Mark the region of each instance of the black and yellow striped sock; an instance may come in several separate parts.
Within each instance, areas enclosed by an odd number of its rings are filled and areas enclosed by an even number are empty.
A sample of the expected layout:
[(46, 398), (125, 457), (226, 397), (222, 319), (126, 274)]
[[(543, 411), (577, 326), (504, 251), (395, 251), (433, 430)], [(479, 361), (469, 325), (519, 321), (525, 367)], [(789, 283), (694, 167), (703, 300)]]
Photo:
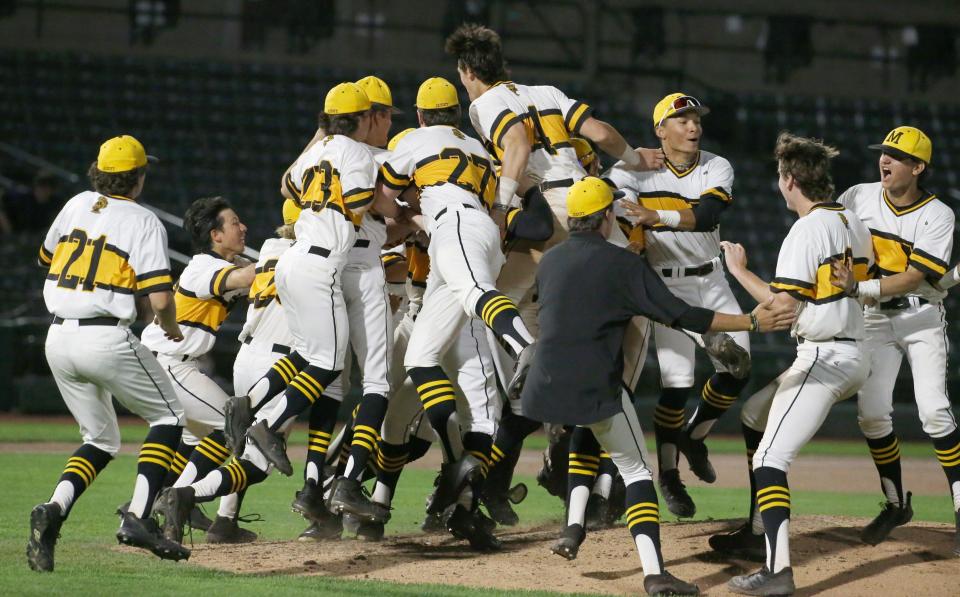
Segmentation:
[(243, 492), (250, 486), (263, 481), (267, 477), (266, 473), (255, 466), (247, 460), (239, 459), (217, 469), (221, 474), (220, 484), (214, 496), (197, 497), (197, 501), (209, 501), (217, 497), (222, 497), (234, 493)]
[(429, 450), (433, 442), (414, 436), (408, 438), (405, 448), (407, 453), (407, 463), (413, 462), (423, 457)]
[(502, 416), (491, 452), (491, 468), (498, 467), (503, 463), (513, 469), (515, 465), (524, 441), (527, 437), (543, 425), (538, 422), (514, 413), (507, 408)]
[(225, 445), (225, 439), (223, 430), (215, 430), (205, 437), (195, 448), (189, 460), (195, 469), (194, 479), (190, 479), (185, 483), (180, 484), (189, 484), (197, 479), (201, 479), (211, 472), (224, 464), (230, 455)]
[(360, 409), (359, 402), (354, 408), (342, 431), (342, 437), (339, 446), (339, 452), (337, 456), (336, 469), (336, 476), (342, 476), (345, 474), (347, 463), (349, 459), (357, 416)]
[(453, 430), (449, 429), (451, 419), (456, 411), (455, 393), (452, 383), (440, 366), (431, 367), (413, 367), (408, 370), (408, 374), (415, 385), (423, 407), (432, 427), (439, 437), (444, 454), (444, 462), (451, 462), (457, 459), (461, 452), (461, 442), (459, 429)]
[(404, 467), (408, 461), (407, 445), (391, 444), (381, 441), (375, 458), (377, 467), (377, 478), (374, 493), (374, 499), (380, 503), (388, 506), (390, 505)]
[(173, 485), (182, 473), (192, 454), (195, 447), (187, 444), (181, 439), (171, 462), (171, 466), (164, 480), (164, 487), (168, 487)]
[(370, 393), (363, 396), (355, 416), (353, 432), (349, 450), (349, 462), (345, 476), (351, 479), (359, 479), (363, 473), (372, 454), (376, 452), (380, 438), (379, 431), (385, 415), (388, 403), (387, 399), (384, 395)]
[(757, 489), (757, 505), (763, 521), (767, 547), (767, 568), (775, 574), (790, 566), (789, 547), (789, 522), (791, 510), (791, 502), (786, 472), (772, 467), (760, 467), (755, 470)]
[(268, 420), (270, 429), (275, 432), (282, 428), (287, 421), (297, 416), (319, 400), (323, 394), (325, 388), (336, 379), (340, 372), (327, 370), (309, 364), (291, 380), (286, 389), (283, 396), (283, 411), (275, 418), (271, 416)]
[(597, 481), (595, 482), (591, 493), (596, 494), (606, 499), (610, 497), (610, 490), (612, 487), (612, 482), (617, 473), (616, 466), (608, 452), (601, 450)]
[(164, 481), (173, 461), (176, 448), (179, 444), (183, 428), (175, 425), (156, 425), (151, 427), (140, 450), (137, 466), (137, 479), (129, 511), (139, 518), (143, 518), (151, 513), (156, 496), (162, 488)]
[(865, 438), (881, 481), (881, 488), (888, 502), (898, 506), (902, 506), (904, 498), (902, 480), (901, 462), (899, 440), (893, 431), (887, 435), (877, 439)]
[(82, 444), (68, 460), (59, 479), (53, 495), (50, 501), (58, 504), (61, 508), (64, 518), (68, 515), (74, 503), (96, 478), (100, 471), (104, 469), (112, 458), (110, 454), (90, 444)]
[(275, 362), (271, 369), (247, 392), (253, 412), (257, 411), (272, 398), (284, 390), (293, 379), (297, 376), (299, 372), (307, 366), (307, 361), (297, 353), (293, 352)]
[(747, 460), (747, 466), (750, 488), (750, 493), (749, 520), (753, 534), (761, 534), (763, 531), (763, 523), (759, 511), (756, 506), (756, 496), (757, 486), (752, 461), (763, 435), (763, 431), (754, 430), (742, 422), (741, 427), (745, 445)]
[(582, 427), (575, 427), (570, 437), (568, 458), (567, 477), (567, 497), (566, 501), (567, 513), (567, 526), (575, 524), (585, 527), (585, 514), (592, 486), (599, 472), (601, 448), (594, 435), (589, 429)]
[(716, 373), (704, 384), (698, 405), (687, 426), (690, 437), (695, 440), (701, 440), (707, 436), (715, 423), (732, 405), (748, 382), (748, 378), (738, 379), (727, 373)]
[(341, 402), (327, 396), (322, 396), (311, 408), (309, 415), (308, 444), (304, 474), (304, 481), (313, 481), (321, 486), (324, 474), (324, 467)]
[(644, 575), (654, 575), (662, 573), (664, 568), (660, 542), (660, 529), (659, 506), (655, 487), (652, 480), (642, 480), (633, 482), (626, 486), (625, 502), (626, 506), (625, 514), (628, 527), (634, 539), (642, 564)]
[(490, 290), (481, 295), (475, 307), (475, 312), (488, 327), (492, 329), (499, 339), (505, 342), (512, 352), (514, 357), (519, 354), (521, 350), (534, 341), (532, 336), (524, 323), (516, 306), (507, 296), (496, 290)]
[(663, 388), (654, 413), (654, 426), (660, 475), (661, 473), (677, 468), (679, 454), (677, 442), (685, 421), (685, 404), (692, 388)]
[(489, 472), (491, 460), (490, 459), (493, 441), (492, 436), (488, 434), (480, 432), (468, 432), (463, 435), (463, 443), (464, 451), (477, 459), (481, 464), (481, 474), (485, 478)]
[(940, 438), (932, 438), (936, 454), (946, 476), (953, 500), (955, 512), (960, 512), (960, 428), (955, 428), (952, 432)]

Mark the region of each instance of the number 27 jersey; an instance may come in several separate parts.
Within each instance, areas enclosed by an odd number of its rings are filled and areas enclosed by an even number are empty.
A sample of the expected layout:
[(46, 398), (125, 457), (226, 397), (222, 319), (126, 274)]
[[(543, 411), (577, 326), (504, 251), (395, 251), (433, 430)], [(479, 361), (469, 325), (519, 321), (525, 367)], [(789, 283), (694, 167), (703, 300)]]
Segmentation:
[(115, 317), (128, 324), (136, 318), (135, 296), (172, 289), (166, 232), (156, 215), (131, 199), (106, 196), (87, 190), (75, 196), (67, 202), (52, 224), (40, 249), (39, 264), (48, 267), (43, 294), (48, 311), (62, 318), (81, 319), (100, 317)]

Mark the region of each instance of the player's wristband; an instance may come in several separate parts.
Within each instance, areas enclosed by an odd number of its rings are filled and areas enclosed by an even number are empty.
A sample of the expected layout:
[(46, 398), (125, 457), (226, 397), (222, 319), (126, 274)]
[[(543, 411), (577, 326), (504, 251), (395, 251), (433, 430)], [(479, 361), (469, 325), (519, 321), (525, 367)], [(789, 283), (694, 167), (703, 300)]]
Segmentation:
[(670, 228), (676, 228), (680, 226), (681, 218), (679, 211), (669, 210), (656, 210), (659, 217), (659, 223)]
[(506, 177), (501, 177), (499, 183), (497, 199), (494, 206), (502, 206), (507, 208), (516, 206), (516, 193), (518, 186), (518, 182), (512, 178)]
[(640, 165), (642, 161), (638, 153), (627, 143), (626, 149), (619, 157), (628, 167), (635, 168)]
[(749, 332), (755, 332), (759, 330), (759, 322), (757, 316), (753, 313), (749, 313), (750, 321), (750, 325)]
[(869, 280), (857, 283), (854, 288), (853, 295), (858, 298), (879, 300), (881, 296), (881, 280), (876, 279), (874, 280)]
[(941, 289), (946, 290), (960, 283), (960, 271), (957, 267), (953, 267), (937, 282)]

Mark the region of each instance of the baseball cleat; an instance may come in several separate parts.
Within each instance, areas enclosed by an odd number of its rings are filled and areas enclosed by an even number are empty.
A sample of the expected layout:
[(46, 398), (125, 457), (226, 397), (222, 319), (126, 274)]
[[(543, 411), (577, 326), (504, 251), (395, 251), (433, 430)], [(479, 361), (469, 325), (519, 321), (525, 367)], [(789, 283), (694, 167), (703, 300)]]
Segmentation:
[(703, 439), (697, 440), (690, 437), (687, 431), (680, 433), (678, 444), (678, 448), (682, 454), (686, 457), (691, 470), (699, 479), (707, 483), (714, 483), (716, 480), (716, 472), (709, 460), (708, 449)]
[(574, 560), (578, 557), (579, 548), (585, 539), (586, 534), (582, 526), (577, 523), (572, 525), (568, 525), (564, 528), (558, 541), (550, 548), (552, 552), (568, 560)]
[(64, 518), (59, 505), (51, 502), (38, 505), (31, 510), (30, 521), (30, 534), (26, 550), (27, 561), (30, 569), (41, 572), (52, 572), (54, 568), (54, 557), (55, 547)]
[(381, 504), (371, 501), (364, 493), (359, 481), (343, 477), (339, 477), (334, 480), (332, 489), (326, 503), (328, 510), (334, 514), (340, 514), (349, 513), (363, 521), (381, 523), (386, 523), (390, 517), (390, 509)]
[(199, 505), (195, 505), (190, 512), (188, 520), (188, 524), (191, 529), (207, 532), (212, 526), (214, 521), (207, 517)]
[(745, 379), (749, 374), (751, 367), (751, 358), (749, 352), (735, 342), (729, 334), (722, 332), (709, 332), (701, 335), (705, 351), (717, 361), (734, 377), (738, 379)]
[(258, 534), (247, 529), (241, 528), (236, 520), (232, 518), (217, 516), (208, 530), (206, 536), (206, 542), (213, 544), (236, 544), (253, 542), (258, 539)]
[(286, 443), (283, 437), (269, 428), (265, 420), (263, 420), (248, 429), (246, 436), (263, 455), (278, 471), (286, 476), (291, 476), (293, 472), (293, 467), (286, 453)]
[(537, 350), (537, 345), (535, 341), (522, 349), (517, 358), (517, 362), (515, 372), (507, 386), (506, 393), (510, 400), (514, 400), (519, 399), (523, 386)]
[(499, 551), (502, 547), (502, 542), (492, 534), (485, 523), (476, 514), (465, 509), (462, 505), (457, 504), (444, 511), (444, 519), (447, 530), (454, 536), (468, 541), (472, 549), (479, 551)]
[(528, 489), (525, 483), (518, 483), (509, 489), (507, 493), (507, 498), (513, 505), (517, 505), (523, 502), (526, 498), (528, 494)]
[(876, 545), (886, 540), (893, 529), (911, 521), (913, 514), (911, 503), (912, 493), (907, 491), (904, 505), (900, 506), (887, 502), (881, 511), (862, 531), (860, 537), (863, 542), (870, 545)]
[(481, 471), (481, 462), (472, 455), (466, 454), (459, 459), (453, 462), (443, 464), (436, 489), (432, 499), (427, 509), (428, 513), (442, 512), (448, 507), (456, 502), (460, 494), (467, 485), (478, 482)]
[(698, 586), (681, 580), (664, 570), (661, 574), (653, 575), (646, 575), (644, 578), (644, 589), (651, 597), (684, 596), (695, 596), (700, 594)]
[(385, 524), (381, 522), (374, 522), (362, 521), (357, 529), (356, 536), (357, 539), (362, 541), (375, 542), (380, 541), (383, 539), (385, 532)]
[(606, 518), (602, 522), (608, 527), (613, 527), (625, 513), (626, 509), (626, 487), (622, 476), (618, 473), (614, 477), (607, 502), (607, 507)]
[(791, 567), (784, 568), (776, 574), (772, 573), (765, 566), (757, 572), (747, 575), (734, 576), (728, 583), (728, 589), (739, 594), (761, 596), (772, 596), (791, 595), (796, 591)]
[(179, 544), (183, 539), (184, 526), (188, 523), (191, 511), (194, 506), (195, 491), (191, 486), (176, 488), (166, 488), (160, 492), (153, 510), (163, 518), (163, 536)]
[(599, 494), (591, 493), (588, 499), (585, 514), (585, 519), (586, 527), (591, 530), (595, 530), (603, 528), (607, 525), (606, 521), (609, 516), (608, 512), (610, 508), (609, 502), (606, 498)]
[(490, 497), (484, 496), (482, 500), (494, 522), (502, 526), (514, 526), (519, 522), (519, 518), (512, 508), (510, 500), (502, 496), (494, 496)]
[(425, 533), (438, 533), (446, 530), (446, 526), (442, 519), (442, 513), (438, 512), (432, 513), (428, 512), (421, 526), (421, 530)]
[(235, 456), (241, 456), (244, 449), (247, 431), (253, 422), (253, 414), (248, 396), (237, 396), (227, 398), (224, 411), (225, 416), (224, 427), (224, 433), (227, 449)]
[(766, 547), (765, 538), (762, 533), (758, 534), (753, 533), (751, 524), (749, 521), (732, 532), (713, 535), (708, 539), (708, 543), (713, 550), (727, 556), (760, 562), (764, 562), (766, 558)]
[(341, 518), (328, 513), (328, 518), (323, 521), (315, 521), (297, 537), (299, 542), (317, 542), (331, 540), (339, 540), (343, 531), (343, 526)]
[(326, 507), (324, 503), (323, 496), (324, 492), (322, 487), (318, 486), (316, 482), (312, 480), (306, 480), (302, 489), (297, 491), (295, 495), (295, 499), (291, 502), (291, 507), (292, 511), (300, 514), (309, 520), (318, 521), (322, 521), (332, 515)]
[(148, 550), (160, 558), (177, 561), (189, 559), (191, 551), (179, 543), (164, 537), (157, 522), (151, 518), (140, 519), (128, 512), (122, 518), (121, 525), (116, 535), (119, 543)]
[(661, 473), (658, 479), (661, 493), (667, 505), (669, 511), (676, 516), (683, 518), (695, 516), (696, 510), (696, 506), (686, 490), (685, 486), (680, 479), (678, 469), (672, 469)]

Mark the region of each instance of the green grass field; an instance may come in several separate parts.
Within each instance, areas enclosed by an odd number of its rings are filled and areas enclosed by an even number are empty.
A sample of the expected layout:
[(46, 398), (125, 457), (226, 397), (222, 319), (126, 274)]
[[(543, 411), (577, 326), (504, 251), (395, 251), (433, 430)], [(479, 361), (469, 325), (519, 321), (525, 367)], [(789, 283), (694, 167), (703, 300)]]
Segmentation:
[[(25, 595), (55, 594), (94, 595), (128, 592), (135, 586), (153, 595), (181, 595), (189, 591), (211, 595), (298, 594), (304, 591), (334, 595), (495, 595), (499, 592), (432, 585), (403, 585), (369, 581), (347, 581), (314, 577), (239, 575), (206, 570), (191, 564), (162, 562), (147, 554), (118, 553), (109, 548), (116, 544), (114, 536), (118, 522), (113, 510), (131, 496), (136, 457), (122, 454), (100, 476), (79, 501), (62, 531), (55, 573), (42, 575), (28, 570), (24, 556), (30, 508), (48, 498), (70, 451), (62, 454), (36, 453), (0, 453), (0, 486), (7, 503), (0, 513), (0, 584), (9, 592)], [(249, 492), (243, 511), (261, 513), (265, 521), (251, 525), (267, 541), (294, 538), (305, 526), (302, 519), (289, 511), (289, 502), (301, 481), (299, 477), (286, 478), (276, 475)], [(394, 515), (388, 528), (390, 533), (416, 533), (422, 517), (424, 500), (434, 476), (431, 471), (412, 469), (405, 472), (396, 497)], [(802, 491), (793, 496), (796, 515), (823, 514), (855, 516), (875, 515), (878, 495)], [(693, 487), (690, 491), (698, 505), (698, 520), (742, 517), (747, 490)], [(78, 444), (75, 426), (67, 424), (0, 423), (0, 442), (67, 441)], [(520, 477), (531, 488), (528, 499), (516, 508), (524, 523), (534, 524), (561, 520), (562, 504), (537, 487), (533, 479)], [(915, 520), (953, 522), (948, 496), (915, 496)], [(813, 444), (807, 453), (858, 454), (859, 442), (829, 442)], [(143, 427), (124, 426), (124, 441), (139, 443)], [(739, 441), (718, 441), (715, 451), (738, 451)]]

